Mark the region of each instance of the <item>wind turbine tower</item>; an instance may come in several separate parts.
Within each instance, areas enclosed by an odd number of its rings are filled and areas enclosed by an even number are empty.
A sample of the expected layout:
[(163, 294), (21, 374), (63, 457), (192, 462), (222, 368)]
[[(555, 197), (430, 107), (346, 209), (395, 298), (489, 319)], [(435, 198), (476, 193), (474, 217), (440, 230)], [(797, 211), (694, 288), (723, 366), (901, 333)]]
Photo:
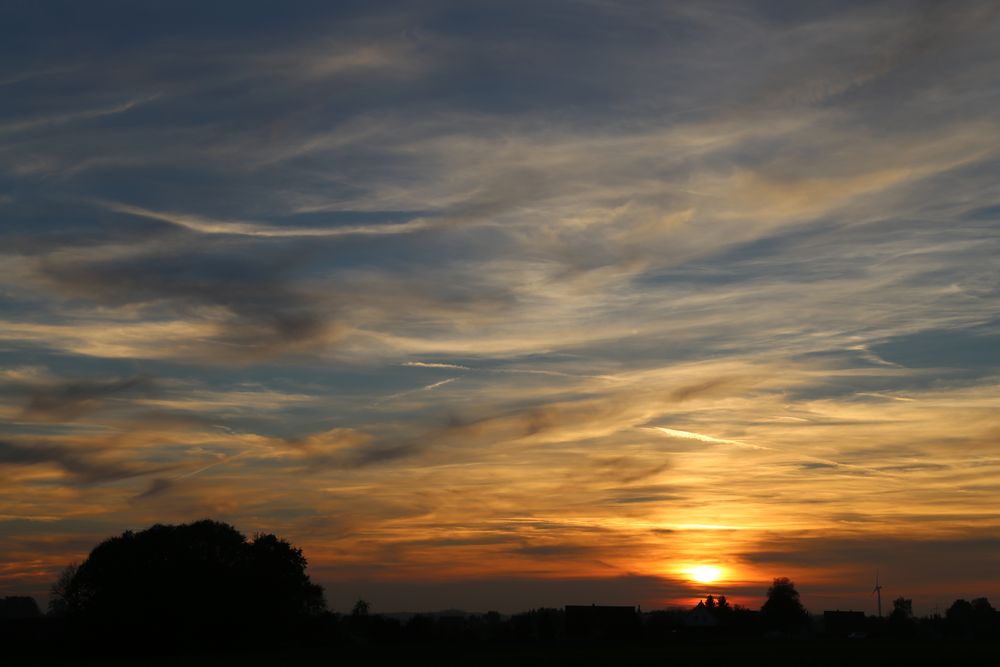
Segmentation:
[(879, 618), (882, 618), (882, 612), (881, 593), (882, 587), (879, 582), (879, 574), (877, 569), (876, 576), (875, 585), (873, 591), (873, 595), (877, 595), (878, 613)]

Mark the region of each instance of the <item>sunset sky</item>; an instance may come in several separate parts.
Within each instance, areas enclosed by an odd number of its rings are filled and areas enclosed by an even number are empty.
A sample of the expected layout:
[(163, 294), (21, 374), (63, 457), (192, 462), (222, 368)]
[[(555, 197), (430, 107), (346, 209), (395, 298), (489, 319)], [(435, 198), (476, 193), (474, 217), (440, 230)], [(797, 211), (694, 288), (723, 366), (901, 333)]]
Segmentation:
[(376, 612), (459, 608), (504, 611), (589, 602), (668, 607), (714, 591), (756, 608), (774, 576), (792, 577), (809, 609), (875, 609), (871, 590), (879, 568), (886, 598), (911, 597), (918, 615), (942, 611), (957, 597), (1000, 596), (1000, 5), (994, 2), (765, 2), (471, 1), (338, 2), (4, 2), (0, 24), (0, 595), (46, 595), (59, 570), (108, 536), (154, 524), (218, 518), (246, 533), (274, 532), (302, 547), (332, 609), (345, 610), (363, 596)]

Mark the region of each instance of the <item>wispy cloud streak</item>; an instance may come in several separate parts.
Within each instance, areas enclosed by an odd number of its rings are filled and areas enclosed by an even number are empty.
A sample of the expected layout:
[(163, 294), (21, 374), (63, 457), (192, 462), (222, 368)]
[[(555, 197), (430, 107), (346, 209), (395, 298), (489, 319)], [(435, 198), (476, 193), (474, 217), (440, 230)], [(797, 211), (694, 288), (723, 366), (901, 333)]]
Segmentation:
[(117, 202), (100, 202), (110, 210), (139, 217), (166, 222), (193, 231), (206, 234), (216, 234), (271, 238), (333, 237), (357, 235), (378, 235), (407, 234), (431, 228), (429, 221), (419, 219), (401, 223), (390, 223), (375, 225), (345, 225), (321, 228), (313, 227), (275, 226), (258, 223), (209, 219), (200, 216), (180, 213), (155, 211)]

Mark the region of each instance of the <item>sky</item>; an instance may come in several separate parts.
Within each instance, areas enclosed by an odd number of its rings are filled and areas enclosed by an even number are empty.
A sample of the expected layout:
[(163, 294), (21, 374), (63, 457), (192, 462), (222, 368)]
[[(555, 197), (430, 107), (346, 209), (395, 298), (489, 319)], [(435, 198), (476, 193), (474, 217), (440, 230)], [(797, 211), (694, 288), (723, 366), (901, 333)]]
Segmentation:
[(61, 569), (122, 530), (208, 518), (229, 522), (244, 533), (273, 532), (302, 547), (332, 609), (346, 610), (361, 596), (379, 613), (456, 607), (478, 612), (593, 603), (641, 604), (644, 609), (688, 603), (710, 591), (756, 608), (774, 576), (793, 578), (808, 608), (876, 610), (871, 588), (878, 569), (885, 598), (910, 597), (917, 615), (943, 611), (955, 598), (1000, 597), (1000, 95), (1000, 9), (995, 2), (622, 2), (614, 1), (428, 2), (4, 2), (0, 32), (0, 595), (31, 594), (42, 600)]

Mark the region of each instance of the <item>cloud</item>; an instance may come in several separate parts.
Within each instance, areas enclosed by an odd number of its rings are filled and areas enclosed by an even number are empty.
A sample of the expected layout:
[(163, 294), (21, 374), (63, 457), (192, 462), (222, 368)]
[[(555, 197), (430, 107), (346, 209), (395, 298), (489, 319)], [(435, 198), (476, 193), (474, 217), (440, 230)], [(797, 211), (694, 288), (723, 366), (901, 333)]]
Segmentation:
[(670, 399), (680, 402), (695, 398), (717, 393), (724, 393), (727, 388), (737, 380), (736, 378), (714, 378), (707, 381), (699, 382), (679, 388), (673, 391)]
[(276, 226), (252, 222), (217, 220), (191, 215), (172, 212), (161, 212), (116, 202), (101, 202), (101, 205), (113, 211), (133, 216), (166, 222), (188, 230), (205, 234), (212, 234), (270, 238), (291, 238), (334, 237), (356, 235), (410, 234), (433, 227), (430, 221), (417, 219), (401, 223), (391, 223), (375, 225), (341, 225), (334, 227), (310, 227)]
[(53, 287), (66, 294), (106, 303), (135, 306), (164, 306), (168, 311), (207, 321), (218, 329), (208, 342), (214, 344), (212, 354), (222, 358), (247, 358), (264, 357), (324, 344), (334, 336), (334, 326), (315, 300), (310, 299), (288, 284), (283, 275), (289, 270), (287, 260), (262, 261), (220, 252), (220, 248), (198, 249), (191, 247), (178, 252), (146, 253), (103, 261), (76, 261), (49, 256), (41, 261), (40, 272)]
[(89, 452), (84, 449), (76, 449), (64, 446), (42, 443), (17, 443), (6, 441), (0, 441), (0, 465), (29, 466), (39, 464), (53, 464), (67, 473), (78, 483), (98, 483), (125, 479), (146, 474), (152, 470), (144, 470), (126, 463), (116, 462), (98, 452)]
[(124, 113), (140, 105), (156, 99), (156, 94), (146, 97), (130, 100), (108, 107), (47, 115), (12, 123), (0, 124), (0, 135), (29, 132), (55, 125), (59, 125)]
[(147, 489), (135, 496), (134, 500), (139, 501), (155, 497), (163, 494), (169, 491), (175, 484), (172, 480), (164, 478), (155, 478), (150, 483)]
[[(938, 593), (943, 582), (949, 581), (954, 596), (969, 595), (993, 576), (988, 565), (1000, 550), (1000, 541), (991, 537), (963, 535), (949, 535), (914, 537), (909, 536), (879, 535), (825, 537), (805, 535), (782, 540), (778, 543), (763, 541), (759, 549), (744, 556), (749, 561), (781, 566), (805, 564), (815, 567), (836, 567), (859, 573), (861, 577), (872, 577), (876, 568), (892, 579), (897, 592), (909, 586), (927, 595)], [(907, 558), (901, 559), (896, 556), (906, 552)]]
[(356, 429), (335, 428), (331, 430), (309, 434), (304, 436), (279, 440), (270, 439), (266, 441), (268, 445), (274, 448), (284, 456), (290, 456), (295, 466), (303, 466), (307, 469), (328, 468), (356, 468), (369, 466), (411, 457), (423, 451), (423, 447), (414, 442), (402, 442), (383, 439), (377, 439), (370, 434)]
[(46, 421), (52, 420), (67, 421), (100, 409), (106, 406), (108, 401), (121, 396), (144, 392), (153, 386), (153, 381), (144, 375), (121, 379), (70, 381), (57, 384), (36, 385), (30, 388), (30, 398), (19, 418)]

